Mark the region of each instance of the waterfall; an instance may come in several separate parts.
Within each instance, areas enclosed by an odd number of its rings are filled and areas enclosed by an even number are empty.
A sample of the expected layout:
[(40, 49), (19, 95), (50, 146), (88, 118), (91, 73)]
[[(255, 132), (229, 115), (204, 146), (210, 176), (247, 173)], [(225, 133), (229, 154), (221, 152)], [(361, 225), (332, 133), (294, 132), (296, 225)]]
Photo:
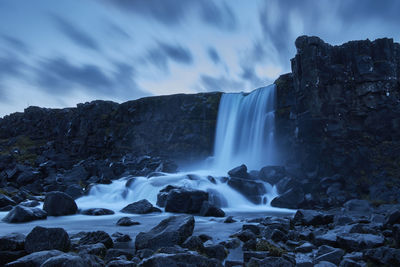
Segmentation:
[(228, 170), (233, 167), (245, 163), (250, 170), (258, 170), (264, 166), (276, 163), (274, 142), (275, 122), (275, 84), (252, 91), (250, 94), (238, 93), (233, 93), (223, 94), (220, 103), (217, 121), (217, 125), (214, 150), (214, 167), (218, 169)]
[[(265, 203), (256, 206), (244, 196), (230, 186), (225, 177), (228, 170), (241, 164), (246, 164), (249, 170), (258, 170), (262, 167), (275, 162), (274, 133), (274, 123), (275, 85), (260, 88), (250, 93), (231, 93), (223, 94), (220, 104), (217, 121), (215, 148), (212, 167), (206, 170), (181, 172), (173, 174), (166, 174), (150, 177), (126, 177), (116, 181), (109, 185), (97, 185), (92, 188), (88, 196), (80, 198), (77, 202), (80, 208), (103, 207), (118, 210), (130, 203), (143, 199), (147, 199), (155, 205), (157, 200), (157, 193), (167, 185), (196, 189), (209, 192), (211, 198), (226, 210), (271, 209), (269, 203), (277, 194), (276, 190), (270, 185), (262, 181), (256, 181), (258, 185), (264, 186), (267, 193), (263, 196)], [(127, 179), (132, 179), (133, 182), (127, 183)]]

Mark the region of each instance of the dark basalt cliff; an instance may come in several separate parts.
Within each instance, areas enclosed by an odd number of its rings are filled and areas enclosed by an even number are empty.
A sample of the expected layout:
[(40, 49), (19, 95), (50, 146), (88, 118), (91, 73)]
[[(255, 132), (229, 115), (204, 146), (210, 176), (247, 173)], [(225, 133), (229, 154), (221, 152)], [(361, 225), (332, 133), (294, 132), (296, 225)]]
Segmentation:
[(2, 152), (6, 153), (16, 148), (15, 154), (16, 158), (36, 160), (35, 155), (51, 156), (60, 153), (79, 160), (92, 156), (99, 158), (117, 158), (127, 153), (134, 153), (138, 155), (148, 155), (166, 157), (173, 159), (188, 159), (205, 157), (212, 152), (220, 93), (208, 93), (204, 94), (186, 95), (182, 94), (144, 98), (119, 104), (107, 101), (95, 101), (79, 105), (75, 108), (57, 109), (48, 109), (36, 107), (29, 107), (22, 113), (15, 113), (5, 117), (0, 122), (0, 137)]
[(398, 201), (398, 179), (400, 175), (400, 45), (387, 38), (370, 41), (352, 41), (339, 46), (331, 46), (317, 37), (302, 36), (296, 40), (297, 54), (292, 60), (292, 74), (283, 75), (276, 82), (278, 93), (277, 128), (281, 146), (285, 151), (288, 162), (300, 164), (306, 176), (311, 179), (338, 174), (342, 177), (337, 179), (340, 183), (344, 183), (348, 192), (358, 192), (361, 196), (380, 201)]

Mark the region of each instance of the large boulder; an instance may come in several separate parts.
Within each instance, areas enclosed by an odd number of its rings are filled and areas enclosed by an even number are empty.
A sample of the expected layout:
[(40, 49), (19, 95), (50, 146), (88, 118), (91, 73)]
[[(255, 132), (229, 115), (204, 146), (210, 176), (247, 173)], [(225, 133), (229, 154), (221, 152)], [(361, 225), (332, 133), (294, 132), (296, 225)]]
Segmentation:
[(156, 250), (162, 247), (165, 247), (177, 245), (181, 245), (188, 237), (192, 235), (194, 227), (195, 221), (193, 216), (179, 215), (181, 216), (172, 216), (162, 221), (148, 232), (142, 232), (137, 235), (135, 242), (135, 246), (137, 250), (144, 249), (149, 249)]
[(304, 193), (302, 189), (298, 187), (290, 189), (281, 195), (275, 198), (271, 201), (271, 206), (275, 207), (284, 208), (294, 209), (298, 208), (300, 203), (301, 204), (304, 200)]
[(255, 204), (261, 204), (262, 198), (262, 197), (266, 192), (266, 190), (263, 183), (248, 179), (239, 178), (235, 177), (230, 177), (227, 184), (243, 195), (249, 200)]
[(47, 193), (44, 202), (43, 209), (46, 211), (49, 216), (59, 216), (75, 214), (76, 213), (78, 209), (76, 204), (73, 198), (66, 194), (62, 192), (56, 191), (51, 192)]
[(139, 214), (146, 214), (154, 212), (161, 212), (161, 210), (153, 206), (148, 200), (144, 199), (130, 204), (125, 207), (120, 211), (124, 213)]
[(30, 253), (47, 250), (57, 250), (66, 252), (70, 250), (71, 244), (69, 237), (66, 231), (62, 228), (45, 228), (40, 226), (36, 226), (27, 236), (25, 242), (25, 250)]
[(168, 212), (187, 213), (192, 214), (199, 213), (201, 209), (202, 205), (204, 201), (208, 201), (209, 194), (206, 192), (198, 190), (182, 189), (174, 189), (169, 192), (166, 200), (165, 211)]
[(221, 209), (211, 204), (208, 201), (204, 201), (200, 210), (199, 215), (209, 217), (225, 217), (225, 212)]
[(36, 207), (32, 208), (18, 205), (13, 208), (2, 220), (5, 222), (10, 223), (19, 223), (45, 219), (47, 218), (47, 213), (41, 209)]
[(247, 170), (247, 166), (243, 164), (239, 166), (234, 168), (227, 172), (230, 177), (243, 178), (247, 178), (248, 176)]
[(46, 251), (41, 251), (33, 253), (18, 259), (18, 260), (6, 264), (6, 267), (22, 267), (26, 266), (33, 267), (40, 267), (44, 262), (50, 258), (63, 254), (63, 252), (56, 250), (50, 250)]
[(149, 258), (144, 260), (138, 265), (139, 267), (170, 266), (189, 267), (193, 266), (200, 267), (222, 267), (223, 265), (218, 260), (214, 259), (209, 259), (203, 256), (197, 254), (183, 253), (173, 254), (169, 255), (165, 254), (157, 254)]

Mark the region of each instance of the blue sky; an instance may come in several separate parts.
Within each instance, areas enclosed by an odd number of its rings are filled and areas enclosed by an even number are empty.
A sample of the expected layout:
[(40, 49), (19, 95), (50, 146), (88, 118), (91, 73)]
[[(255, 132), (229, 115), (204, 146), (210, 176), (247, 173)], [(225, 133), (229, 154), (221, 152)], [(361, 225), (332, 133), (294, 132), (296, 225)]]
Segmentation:
[(97, 99), (111, 100), (121, 102), (146, 96), (180, 93), (192, 93), (214, 91), (236, 92), (247, 91), (272, 83), (279, 75), (290, 71), (290, 60), (295, 54), (294, 40), (300, 35), (317, 35), (329, 43), (338, 44), (351, 40), (359, 39), (389, 37), (399, 40), (400, 12), (400, 1), (390, 0), (317, 0), (247, 0), (77, 0), (59, 1), (49, 0), (0, 0), (0, 116), (25, 109), (29, 105), (48, 107), (66, 107)]

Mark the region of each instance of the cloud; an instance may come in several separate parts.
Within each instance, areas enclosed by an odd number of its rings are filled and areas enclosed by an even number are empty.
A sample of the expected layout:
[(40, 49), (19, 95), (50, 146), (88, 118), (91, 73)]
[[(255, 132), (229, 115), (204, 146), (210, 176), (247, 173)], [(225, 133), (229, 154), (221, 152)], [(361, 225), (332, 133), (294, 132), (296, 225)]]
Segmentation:
[(109, 32), (115, 35), (116, 36), (121, 37), (125, 39), (132, 39), (132, 38), (123, 28), (116, 24), (110, 21), (109, 23), (108, 21), (108, 28)]
[(222, 76), (218, 77), (215, 77), (207, 75), (201, 75), (200, 78), (200, 82), (202, 86), (205, 90), (210, 92), (215, 91), (242, 91), (246, 88), (244, 88), (244, 83), (240, 81), (236, 81)]
[(215, 48), (211, 47), (210, 46), (207, 50), (208, 55), (210, 58), (214, 63), (214, 64), (218, 64), (220, 61), (221, 60), (219, 55)]
[(102, 0), (114, 6), (124, 12), (132, 13), (143, 16), (149, 17), (163, 24), (170, 26), (179, 24), (186, 19), (187, 15), (193, 12), (199, 15), (201, 21), (211, 26), (226, 30), (232, 30), (236, 28), (237, 20), (231, 8), (223, 1), (220, 5), (216, 5), (215, 2), (208, 0), (130, 0)]
[(19, 39), (16, 38), (12, 36), (4, 34), (1, 37), (6, 44), (11, 48), (17, 51), (18, 52), (25, 54), (29, 52), (30, 50), (26, 43), (25, 43)]
[(168, 62), (173, 61), (180, 64), (191, 65), (193, 62), (193, 57), (191, 53), (188, 49), (181, 46), (182, 45), (174, 44), (174, 45), (161, 42), (157, 42), (157, 46), (149, 50), (147, 56), (147, 60), (152, 63), (160, 69), (164, 71), (168, 71)]
[(98, 51), (100, 49), (98, 44), (93, 38), (83, 31), (79, 29), (67, 20), (61, 17), (56, 15), (52, 15), (52, 19), (53, 19), (58, 29), (67, 37), (72, 41), (79, 46), (84, 48)]
[(5, 102), (3, 101), (7, 100), (7, 95), (6, 95), (4, 82), (6, 79), (14, 77), (15, 78), (21, 78), (24, 76), (23, 71), (26, 66), (25, 65), (16, 55), (11, 54), (7, 54), (7, 55), (0, 56), (0, 102)]

